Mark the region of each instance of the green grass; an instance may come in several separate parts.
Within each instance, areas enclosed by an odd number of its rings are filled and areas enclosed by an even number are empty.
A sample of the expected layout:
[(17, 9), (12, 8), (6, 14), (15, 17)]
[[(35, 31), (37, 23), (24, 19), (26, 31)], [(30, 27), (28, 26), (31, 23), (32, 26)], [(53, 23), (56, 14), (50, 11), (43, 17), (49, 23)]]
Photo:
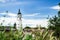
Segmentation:
[[(53, 36), (54, 31), (50, 32), (50, 31), (45, 29), (43, 32), (40, 28), (39, 30), (40, 30), (39, 32), (37, 28), (37, 31), (35, 31), (30, 34), (24, 34), (22, 28), (20, 31), (16, 30), (16, 31), (11, 30), (8, 32), (7, 33), (4, 29), (4, 31), (0, 31), (0, 40), (60, 40), (60, 39), (55, 37), (56, 36)], [(32, 36), (34, 33), (34, 37)]]

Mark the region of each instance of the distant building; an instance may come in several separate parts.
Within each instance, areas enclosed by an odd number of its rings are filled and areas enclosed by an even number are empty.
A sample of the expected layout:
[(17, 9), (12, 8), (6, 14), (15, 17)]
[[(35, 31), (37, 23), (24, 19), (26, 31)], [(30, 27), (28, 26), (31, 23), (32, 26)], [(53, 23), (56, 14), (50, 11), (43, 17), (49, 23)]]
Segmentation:
[(21, 15), (20, 8), (17, 15), (17, 21), (16, 28), (19, 29), (22, 27), (22, 13)]
[[(13, 27), (9, 26), (5, 25), (7, 26), (1, 25), (4, 23), (1, 23), (0, 28), (0, 30), (4, 30), (5, 27), (5, 30), (10, 30), (11, 27), (13, 30), (20, 30), (20, 29), (22, 26), (22, 15), (20, 11), (20, 10), (19, 8), (17, 15), (17, 20), (16, 18), (17, 21), (13, 24), (14, 26)], [(5, 17), (5, 16), (4, 15), (4, 17)], [(14, 21), (15, 21), (15, 20), (14, 19)], [(1, 27), (2, 27), (2, 28), (1, 29)]]

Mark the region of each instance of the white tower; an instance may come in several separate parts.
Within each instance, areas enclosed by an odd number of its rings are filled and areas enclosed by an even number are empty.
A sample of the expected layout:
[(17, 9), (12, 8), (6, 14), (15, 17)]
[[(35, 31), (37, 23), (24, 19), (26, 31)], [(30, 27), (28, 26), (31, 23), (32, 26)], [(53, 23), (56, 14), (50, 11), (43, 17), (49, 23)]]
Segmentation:
[(20, 8), (17, 15), (17, 25), (16, 26), (19, 31), (22, 26), (22, 18), (21, 20), (22, 16), (22, 13), (21, 15)]

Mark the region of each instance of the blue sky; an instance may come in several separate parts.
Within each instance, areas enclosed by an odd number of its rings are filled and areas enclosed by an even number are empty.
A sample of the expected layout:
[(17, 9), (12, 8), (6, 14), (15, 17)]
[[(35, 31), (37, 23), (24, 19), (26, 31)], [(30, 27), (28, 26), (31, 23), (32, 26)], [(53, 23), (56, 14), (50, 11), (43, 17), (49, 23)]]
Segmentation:
[[(24, 14), (29, 14), (36, 13), (40, 13), (42, 15), (49, 15), (53, 14), (53, 15), (58, 13), (56, 12), (58, 11), (50, 9), (50, 7), (57, 5), (58, 5), (58, 4), (60, 1), (60, 0), (15, 0), (11, 1), (13, 0), (7, 0), (9, 1), (6, 0), (0, 1), (0, 12), (3, 12), (7, 10), (14, 13), (18, 13), (17, 12), (19, 8), (21, 9), (21, 13)], [(5, 1), (6, 2), (2, 2), (4, 1)]]
[[(57, 14), (57, 11), (49, 8), (56, 5), (58, 5), (58, 4), (60, 1), (60, 0), (12, 0), (14, 1), (10, 0), (6, 1), (8, 0), (3, 0), (1, 1), (0, 2), (0, 12), (3, 12), (7, 10), (10, 12), (17, 13), (19, 8), (21, 9), (21, 13), (24, 14), (29, 14), (36, 13), (40, 13), (42, 15), (49, 15), (54, 14), (52, 15)], [(6, 2), (3, 2), (4, 1)]]
[[(49, 14), (50, 17), (56, 15), (57, 15), (58, 10), (55, 9), (58, 9), (57, 6), (60, 1), (60, 0), (0, 0), (0, 13), (2, 13), (6, 11), (16, 14), (18, 13), (18, 9), (20, 9), (22, 14), (23, 18), (29, 20), (27, 19), (34, 20), (38, 20), (43, 19), (43, 20), (47, 18)], [(1, 16), (1, 15), (0, 14), (0, 16)]]

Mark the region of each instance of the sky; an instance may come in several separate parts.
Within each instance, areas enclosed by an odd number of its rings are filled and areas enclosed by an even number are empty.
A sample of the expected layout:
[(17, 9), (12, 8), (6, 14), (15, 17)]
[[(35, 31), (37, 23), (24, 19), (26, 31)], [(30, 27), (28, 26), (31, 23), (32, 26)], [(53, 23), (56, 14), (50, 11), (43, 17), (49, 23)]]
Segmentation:
[[(2, 20), (7, 20), (5, 21), (4, 26), (6, 24), (7, 25), (7, 23), (9, 24), (10, 22), (12, 25), (15, 22), (17, 17), (16, 17), (18, 12), (18, 9), (20, 9), (21, 13), (22, 13), (22, 23), (24, 28), (27, 25), (27, 26), (35, 27), (36, 25), (41, 25), (41, 26), (46, 27), (48, 23), (48, 19), (47, 19), (49, 14), (49, 18), (55, 16), (55, 15), (58, 15), (58, 9), (59, 9), (58, 3), (60, 2), (60, 0), (0, 0), (0, 18), (1, 20), (0, 20), (1, 22), (0, 23), (2, 22)], [(4, 18), (3, 15), (6, 15), (6, 17)], [(5, 12), (8, 11), (8, 13)], [(11, 20), (12, 19), (12, 20)], [(9, 21), (8, 20), (9, 20)], [(15, 20), (15, 21), (14, 20)], [(7, 23), (6, 22), (7, 22)], [(12, 23), (11, 23), (12, 22)]]

